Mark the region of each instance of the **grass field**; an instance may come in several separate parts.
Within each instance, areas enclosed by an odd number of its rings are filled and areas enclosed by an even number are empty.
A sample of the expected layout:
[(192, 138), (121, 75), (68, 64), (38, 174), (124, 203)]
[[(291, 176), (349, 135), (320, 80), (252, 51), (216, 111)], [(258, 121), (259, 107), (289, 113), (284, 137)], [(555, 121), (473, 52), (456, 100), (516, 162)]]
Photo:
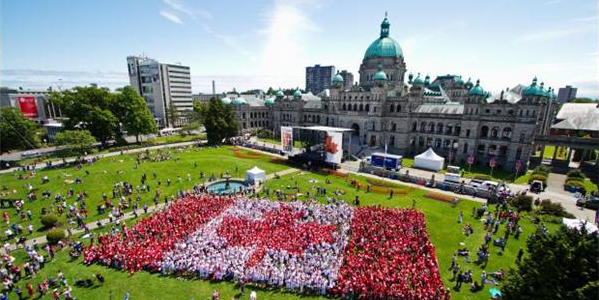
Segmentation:
[[(145, 173), (149, 180), (150, 192), (135, 192), (128, 197), (135, 200), (138, 194), (142, 198), (140, 208), (145, 203), (151, 205), (156, 189), (160, 190), (162, 202), (165, 195), (171, 195), (182, 189), (190, 188), (196, 183), (200, 184), (204, 181), (199, 179), (199, 174), (203, 171), (207, 179), (213, 173), (217, 178), (222, 173), (229, 171), (233, 177), (245, 177), (245, 171), (257, 165), (269, 173), (289, 168), (281, 164), (270, 162), (271, 157), (264, 155), (254, 155), (250, 158), (238, 158), (230, 148), (194, 148), (179, 154), (176, 149), (162, 150), (167, 151), (173, 155), (173, 159), (161, 162), (143, 162), (134, 170), (137, 154), (128, 154), (104, 158), (92, 165), (85, 165), (80, 171), (72, 168), (39, 171), (35, 177), (28, 179), (18, 179), (18, 174), (25, 174), (19, 170), (8, 174), (2, 174), (0, 178), (4, 193), (8, 193), (4, 198), (21, 198), (25, 201), (24, 210), (31, 210), (33, 214), (33, 225), (36, 230), (42, 229), (40, 218), (42, 206), (50, 210), (53, 204), (57, 207), (61, 203), (55, 203), (53, 197), (55, 193), (67, 194), (68, 189), (73, 189), (76, 194), (85, 191), (88, 195), (86, 199), (86, 208), (88, 212), (87, 222), (107, 218), (107, 212), (102, 215), (97, 214), (96, 206), (102, 203), (102, 193), (112, 198), (112, 189), (115, 183), (122, 181), (128, 182), (135, 186), (140, 185), (141, 176)], [(11, 224), (17, 223), (25, 227), (31, 222), (27, 220), (22, 221), (14, 209), (2, 210), (9, 213)], [(24, 187), (27, 183), (38, 189), (38, 200), (33, 202), (26, 200), (27, 191)], [(74, 179), (78, 177), (84, 179), (82, 184), (66, 183), (66, 179)], [(47, 190), (52, 193), (52, 198), (44, 200), (40, 193)], [(44, 176), (49, 176), (50, 183), (42, 184), (40, 179)], [(67, 204), (76, 204), (76, 197), (67, 199)], [(32, 237), (45, 234), (41, 231), (35, 231)], [(187, 173), (191, 175), (192, 181), (187, 183)], [(60, 218), (62, 222), (66, 223), (65, 213)], [(7, 226), (3, 223), (0, 229), (4, 232)], [(167, 187), (167, 179), (171, 179), (171, 184)], [(153, 172), (157, 174), (157, 179), (153, 179)], [(182, 182), (178, 182), (178, 176), (182, 177)], [(245, 150), (238, 153), (244, 154)], [(90, 175), (85, 175), (88, 170)], [(117, 203), (115, 198), (112, 203)], [(157, 185), (160, 179), (161, 185)]]
[[(264, 185), (272, 191), (278, 189), (289, 193), (297, 191), (288, 188), (298, 184), (301, 194), (314, 193), (316, 185), (325, 187), (329, 196), (336, 190), (346, 192), (341, 198), (352, 201), (358, 194), (362, 205), (380, 205), (399, 208), (412, 206), (412, 199), (416, 199), (416, 209), (422, 210), (426, 214), (427, 229), (434, 245), (444, 281), (449, 288), (454, 286), (449, 269), (453, 252), (459, 248), (468, 248), (474, 261), (477, 248), (483, 243), (485, 233), (481, 222), (470, 217), (472, 210), (483, 205), (473, 201), (461, 200), (455, 209), (450, 204), (425, 197), (426, 191), (397, 184), (388, 187), (380, 186), (383, 181), (369, 181), (376, 185), (371, 193), (364, 193), (368, 178), (351, 176), (363, 185), (359, 191), (350, 186), (348, 178), (304, 172), (287, 175), (269, 181)], [(55, 179), (63, 173), (84, 178), (84, 184), (74, 187), (75, 191), (85, 189), (90, 195), (87, 200), (91, 219), (103, 217), (95, 215), (95, 203), (100, 202), (102, 190), (110, 194), (113, 181), (126, 180), (138, 185), (141, 173), (146, 172), (154, 190), (157, 185), (151, 174), (155, 171), (163, 182), (163, 194), (169, 194), (181, 189), (190, 188), (194, 182), (186, 182), (186, 174), (190, 173), (195, 179), (201, 169), (209, 176), (212, 172), (217, 175), (227, 170), (233, 172), (237, 164), (241, 178), (246, 170), (256, 165), (266, 170), (267, 174), (289, 168), (277, 162), (271, 162), (269, 157), (243, 151), (234, 152), (231, 148), (209, 148), (174, 155), (181, 160), (174, 161), (142, 163), (138, 170), (133, 170), (134, 158), (128, 155), (106, 158), (80, 171), (71, 168), (63, 170), (41, 171), (34, 179), (18, 180), (14, 174), (2, 176), (2, 184), (21, 191), (24, 183), (29, 181), (35, 185), (40, 185), (41, 175), (48, 174), (52, 180), (43, 190), (66, 192), (69, 186)], [(19, 282), (22, 288), (27, 281), (36, 283), (50, 276), (54, 278), (59, 270), (64, 272), (77, 298), (90, 300), (111, 299), (122, 299), (125, 292), (130, 291), (132, 299), (209, 299), (214, 289), (220, 290), (222, 300), (237, 296), (238, 290), (234, 283), (220, 283), (161, 276), (140, 271), (133, 276), (98, 265), (84, 266), (80, 260), (70, 261), (67, 251), (59, 251), (55, 262), (48, 263), (38, 274), (36, 278)], [(489, 263), (486, 269), (488, 273), (513, 265), (518, 249), (525, 246), (525, 239), (535, 228), (526, 217), (522, 222), (524, 232), (519, 240), (510, 238), (503, 256), (499, 256), (497, 247), (491, 246)], [(258, 290), (259, 299), (325, 299), (317, 297), (286, 293), (275, 290)], [(72, 286), (77, 278), (90, 278), (96, 273), (102, 273), (107, 281), (104, 285), (91, 288), (79, 288)], [(460, 292), (453, 291), (453, 299), (489, 299), (488, 286), (482, 291), (471, 293), (465, 284)], [(464, 212), (464, 223), (470, 222), (474, 227), (474, 234), (468, 237), (461, 233), (461, 225), (457, 223), (460, 210)], [(472, 269), (474, 273), (473, 280), (480, 280), (481, 268), (473, 263), (465, 263), (461, 257), (458, 262), (465, 269)], [(42, 205), (47, 205), (54, 200), (40, 200), (26, 204), (26, 209), (31, 207), (37, 219)], [(20, 263), (25, 256), (24, 250), (17, 250), (14, 255)], [(396, 190), (395, 196), (390, 200), (387, 191), (390, 187)], [(168, 188), (164, 186), (165, 178), (171, 178), (172, 184)], [(142, 195), (144, 201), (149, 201), (152, 193)], [(85, 169), (90, 170), (91, 176), (84, 177)], [(184, 181), (180, 183), (175, 178), (180, 174)], [(115, 174), (118, 169), (124, 170), (125, 174)], [(326, 198), (322, 196), (316, 199), (325, 203)], [(40, 299), (52, 299), (49, 294)], [(128, 225), (133, 224), (136, 220), (128, 220)], [(198, 168), (194, 168), (194, 162), (198, 162)], [(10, 209), (12, 221), (14, 210)], [(330, 180), (331, 184), (325, 184), (326, 179)], [(502, 228), (497, 235), (503, 235)], [(317, 179), (316, 183), (309, 182)]]

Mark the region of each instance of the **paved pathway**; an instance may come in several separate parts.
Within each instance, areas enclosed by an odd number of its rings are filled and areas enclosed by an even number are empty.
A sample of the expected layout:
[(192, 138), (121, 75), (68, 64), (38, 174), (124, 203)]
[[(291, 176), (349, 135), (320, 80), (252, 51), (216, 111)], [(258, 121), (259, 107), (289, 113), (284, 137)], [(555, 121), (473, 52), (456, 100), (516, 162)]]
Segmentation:
[[(144, 151), (147, 149), (151, 150), (156, 149), (169, 148), (183, 146), (194, 145), (207, 142), (205, 141), (189, 141), (187, 142), (183, 142), (170, 144), (166, 144), (146, 147), (133, 149), (129, 150), (123, 150), (123, 153), (135, 153)], [(100, 158), (113, 156), (120, 155), (122, 151), (115, 151), (113, 152), (101, 153), (85, 156), (85, 158), (91, 158), (98, 157)], [(19, 166), (14, 168), (6, 169), (0, 171), (0, 174), (12, 172), (16, 170), (20, 170)], [(36, 163), (36, 169), (41, 169), (45, 167), (45, 163)], [(54, 165), (62, 163), (63, 159), (57, 159), (52, 162)], [(72, 162), (75, 161), (75, 157), (64, 159), (68, 162)]]

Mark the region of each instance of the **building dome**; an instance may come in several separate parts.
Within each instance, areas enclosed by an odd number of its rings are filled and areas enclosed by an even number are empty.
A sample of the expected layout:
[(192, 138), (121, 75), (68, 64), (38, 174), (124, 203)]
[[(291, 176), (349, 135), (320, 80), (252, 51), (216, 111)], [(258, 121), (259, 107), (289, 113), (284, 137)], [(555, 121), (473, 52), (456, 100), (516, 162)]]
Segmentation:
[(557, 97), (553, 88), (549, 88), (548, 93), (549, 98), (554, 99), (558, 98)]
[(343, 77), (338, 73), (334, 76), (334, 77), (332, 81), (334, 83), (343, 83), (344, 81)]
[(232, 103), (230, 102), (232, 102), (230, 98), (226, 97), (221, 99), (222, 104), (228, 105)]
[(387, 76), (383, 69), (381, 65), (379, 65), (378, 68), (378, 72), (376, 73), (375, 74), (373, 78), (377, 81), (380, 80), (387, 80)]
[(523, 95), (526, 96), (543, 96), (544, 92), (537, 84), (537, 79), (536, 76), (533, 80), (531, 85), (527, 87), (523, 90)]
[(245, 99), (241, 97), (238, 97), (232, 100), (232, 104), (238, 106), (244, 104), (246, 104), (247, 103)]
[(476, 85), (470, 89), (469, 94), (469, 95), (478, 96), (485, 96), (486, 94), (482, 87), (480, 85), (480, 80), (477, 80), (476, 83)]
[(284, 94), (282, 90), (280, 88), (276, 93), (276, 98), (278, 99), (282, 99), (284, 96)]
[(459, 76), (455, 82), (456, 85), (459, 86), (463, 85), (464, 83), (464, 81), (463, 81), (461, 76)]
[(274, 106), (275, 102), (275, 98), (271, 97), (270, 97), (266, 99), (265, 100), (265, 106), (270, 107)]
[(293, 97), (297, 99), (302, 97), (302, 94), (300, 90), (298, 89), (300, 88), (296, 89), (293, 95)]
[(428, 75), (426, 75), (424, 82), (424, 83), (427, 87), (430, 83), (430, 76)]
[(366, 51), (364, 59), (379, 57), (387, 57), (396, 58), (403, 57), (403, 53), (401, 47), (396, 41), (389, 37), (389, 30), (390, 24), (386, 16), (381, 25), (381, 30), (380, 37), (371, 44)]
[(420, 78), (420, 74), (416, 75), (418, 76), (411, 82), (415, 85), (418, 84), (424, 84), (424, 83), (421, 77)]

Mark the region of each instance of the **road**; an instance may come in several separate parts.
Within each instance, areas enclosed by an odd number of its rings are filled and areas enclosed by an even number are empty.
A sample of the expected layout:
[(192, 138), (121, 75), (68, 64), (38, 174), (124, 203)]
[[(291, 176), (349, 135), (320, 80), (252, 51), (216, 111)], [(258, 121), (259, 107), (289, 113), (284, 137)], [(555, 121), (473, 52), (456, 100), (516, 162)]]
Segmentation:
[[(588, 220), (592, 222), (594, 219), (595, 211), (590, 209), (582, 209), (576, 206), (576, 199), (573, 193), (563, 190), (563, 185), (565, 181), (565, 175), (550, 173), (548, 180), (548, 186), (546, 190), (538, 194), (528, 193), (535, 198), (544, 199), (550, 199), (551, 201), (561, 203), (564, 208), (569, 212), (573, 214), (576, 218)], [(431, 178), (434, 174), (437, 181), (444, 181), (444, 175), (434, 172), (418, 169), (403, 167), (401, 173), (403, 174), (407, 169), (411, 175), (427, 178)], [(357, 173), (359, 166), (359, 162), (354, 162), (348, 161), (341, 165), (343, 170)], [(508, 183), (509, 188), (515, 192), (523, 191), (529, 189), (528, 185), (517, 184), (513, 183)], [(280, 149), (280, 145), (266, 142), (258, 141), (260, 145), (265, 144)], [(448, 192), (453, 195), (462, 198), (469, 198), (462, 195), (460, 195)], [(438, 193), (444, 192), (438, 189), (433, 190)], [(480, 198), (475, 198), (470, 200), (480, 201)], [(360, 173), (360, 175), (371, 176), (367, 174)], [(417, 188), (423, 188), (425, 187), (419, 186)], [(408, 183), (402, 182), (403, 185)]]

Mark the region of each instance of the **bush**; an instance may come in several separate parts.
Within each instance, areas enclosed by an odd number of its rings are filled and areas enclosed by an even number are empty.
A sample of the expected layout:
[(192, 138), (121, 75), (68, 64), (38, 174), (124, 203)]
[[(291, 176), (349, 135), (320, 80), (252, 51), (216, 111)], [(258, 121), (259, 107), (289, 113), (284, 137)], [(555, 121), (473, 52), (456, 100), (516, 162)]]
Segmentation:
[(58, 222), (58, 218), (56, 215), (52, 214), (47, 214), (43, 216), (42, 215), (41, 221), (44, 226), (50, 228), (56, 226), (56, 225)]
[(569, 179), (565, 184), (567, 186), (572, 186), (580, 188), (580, 187), (584, 187), (584, 185), (581, 181), (577, 180), (573, 180)]
[(48, 232), (46, 236), (48, 243), (53, 245), (58, 243), (61, 240), (65, 238), (65, 233), (63, 229), (57, 228)]
[(547, 176), (540, 174), (533, 174), (531, 177), (530, 181), (532, 182), (532, 181), (536, 180), (543, 181), (541, 182), (546, 183), (547, 180)]
[(581, 171), (577, 169), (573, 169), (567, 173), (567, 176), (568, 180), (576, 178), (582, 180), (583, 180), (587, 177)]
[(525, 211), (531, 211), (533, 207), (533, 197), (526, 195), (519, 195), (515, 197), (514, 197), (509, 200), (509, 203), (520, 210)]
[(538, 174), (548, 176), (550, 172), (550, 168), (546, 166), (542, 165), (540, 165), (535, 168), (534, 168), (532, 173), (533, 175)]
[(539, 205), (539, 209), (541, 214), (553, 215), (553, 216), (570, 218), (574, 218), (574, 216), (570, 213), (565, 210), (561, 204), (562, 203), (552, 202), (548, 199), (543, 199)]

